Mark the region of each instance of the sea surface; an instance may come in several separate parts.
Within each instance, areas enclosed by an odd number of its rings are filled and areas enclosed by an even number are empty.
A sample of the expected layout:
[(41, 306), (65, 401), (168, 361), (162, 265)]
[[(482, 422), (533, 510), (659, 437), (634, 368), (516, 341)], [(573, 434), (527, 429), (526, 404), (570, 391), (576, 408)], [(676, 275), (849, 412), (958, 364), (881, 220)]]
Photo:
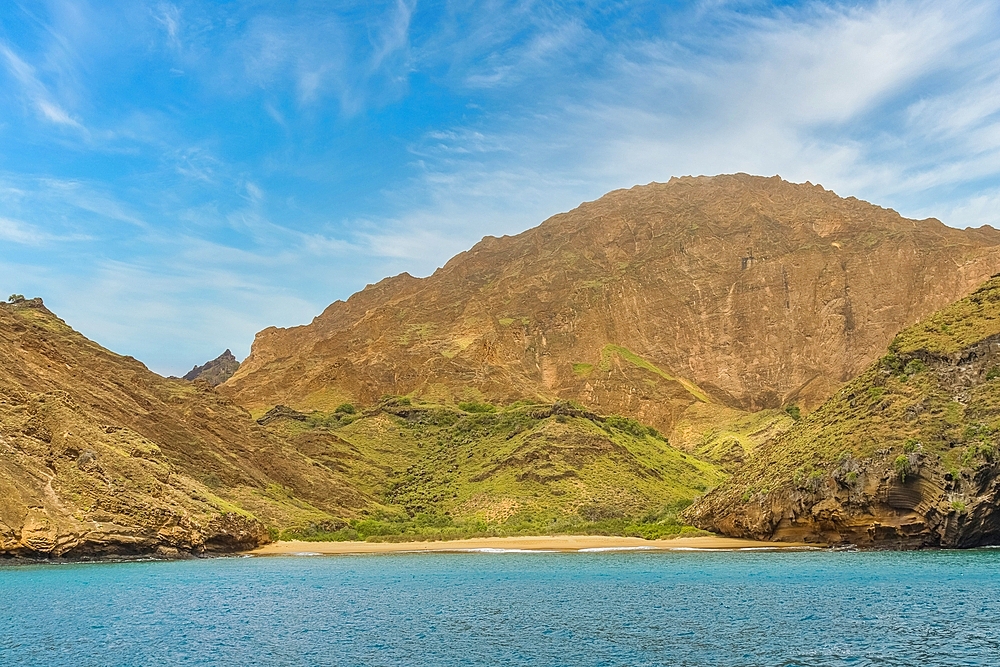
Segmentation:
[(865, 666), (1000, 665), (1000, 550), (912, 552), (711, 552), (469, 553), (219, 558), (192, 561), (13, 566), (0, 566), (0, 665), (225, 665), (386, 665), (476, 665)]

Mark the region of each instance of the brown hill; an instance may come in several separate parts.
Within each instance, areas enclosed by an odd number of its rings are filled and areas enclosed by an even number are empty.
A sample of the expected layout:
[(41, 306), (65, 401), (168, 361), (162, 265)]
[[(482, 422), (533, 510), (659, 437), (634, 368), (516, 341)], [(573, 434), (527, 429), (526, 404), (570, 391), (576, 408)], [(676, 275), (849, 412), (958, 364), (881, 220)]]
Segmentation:
[(341, 472), (304, 454), (256, 424), (244, 410), (206, 386), (157, 376), (133, 358), (116, 355), (77, 333), (44, 307), (40, 299), (0, 304), (0, 555), (46, 555), (79, 556), (129, 553), (228, 550), (249, 547), (269, 539), (266, 528), (351, 515), (370, 501), (346, 482)]
[(334, 303), (308, 325), (288, 329), (268, 328), (258, 334), (249, 357), (220, 390), (257, 413), (281, 403), (299, 409), (331, 409), (342, 401), (370, 404), (383, 395), (409, 395), (442, 402), (462, 400), (573, 399), (600, 413), (628, 414), (667, 431), (714, 405), (749, 411), (795, 403), (811, 409), (871, 362), (902, 327), (964, 295), (1000, 268), (1000, 232), (989, 227), (959, 231), (932, 219), (917, 221), (853, 198), (844, 199), (820, 186), (738, 174), (726, 176), (683, 178), (616, 191), (514, 237), (488, 237), (423, 280), (403, 274), (368, 287), (345, 301)]

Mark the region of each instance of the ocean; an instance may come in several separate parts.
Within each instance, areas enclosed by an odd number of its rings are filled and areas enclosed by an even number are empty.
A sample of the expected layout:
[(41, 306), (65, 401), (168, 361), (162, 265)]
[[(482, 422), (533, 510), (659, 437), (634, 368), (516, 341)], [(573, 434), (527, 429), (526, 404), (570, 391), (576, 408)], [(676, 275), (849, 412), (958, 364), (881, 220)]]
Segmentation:
[(0, 566), (0, 666), (302, 665), (389, 666), (405, 665), (684, 666), (994, 666), (1000, 664), (1000, 549), (964, 551), (874, 552), (783, 551), (397, 554), (354, 556), (235, 557), (184, 561)]

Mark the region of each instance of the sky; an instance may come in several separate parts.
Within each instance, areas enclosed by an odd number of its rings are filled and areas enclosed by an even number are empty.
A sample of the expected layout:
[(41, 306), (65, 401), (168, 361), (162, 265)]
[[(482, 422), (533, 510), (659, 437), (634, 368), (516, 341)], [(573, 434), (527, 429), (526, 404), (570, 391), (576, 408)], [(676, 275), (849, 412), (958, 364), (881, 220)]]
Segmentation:
[(0, 294), (39, 296), (70, 325), (116, 352), (134, 356), (159, 373), (179, 375), (228, 348), (245, 357), (257, 330), (307, 323), (330, 303), (402, 270), (423, 277), (486, 235), (515, 234), (613, 189), (686, 175), (744, 172), (817, 183), (918, 218), (935, 217), (955, 227), (1000, 225), (1000, 8), (996, 0), (849, 2), (548, 2), (527, 0), (314, 2), (0, 1)]

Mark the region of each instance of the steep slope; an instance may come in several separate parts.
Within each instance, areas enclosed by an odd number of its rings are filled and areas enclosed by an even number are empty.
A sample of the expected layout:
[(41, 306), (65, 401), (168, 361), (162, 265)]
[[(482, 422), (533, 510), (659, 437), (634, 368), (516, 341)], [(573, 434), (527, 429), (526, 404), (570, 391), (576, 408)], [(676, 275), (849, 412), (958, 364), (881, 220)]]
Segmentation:
[(200, 366), (194, 367), (182, 378), (189, 381), (202, 380), (212, 386), (217, 386), (227, 380), (235, 373), (239, 366), (239, 362), (228, 348), (218, 357)]
[(384, 395), (410, 395), (440, 402), (486, 399), (504, 404), (518, 399), (575, 400), (598, 413), (631, 415), (668, 433), (706, 405), (753, 411), (791, 404), (813, 408), (872, 361), (900, 328), (968, 293), (1000, 267), (1000, 233), (993, 229), (956, 230), (934, 220), (914, 221), (853, 198), (843, 199), (819, 186), (741, 175), (682, 178), (614, 192), (514, 237), (487, 238), (425, 279), (396, 275), (330, 306), (308, 326), (260, 331), (248, 357), (221, 390), (257, 414), (279, 403), (299, 409), (330, 409), (344, 400), (369, 405)]
[(159, 377), (131, 358), (118, 356), (79, 335), (36, 300), (0, 303), (0, 555), (53, 555), (76, 556), (131, 553), (245, 549), (268, 539), (267, 528), (354, 514), (370, 502), (336, 471), (307, 457), (254, 423), (247, 412), (205, 386)]
[(730, 480), (692, 507), (686, 516), (698, 526), (729, 535), (781, 540), (809, 540), (898, 547), (943, 546), (959, 548), (1000, 543), (1000, 278), (993, 278), (972, 294), (898, 334), (886, 354), (795, 427), (759, 447)]

